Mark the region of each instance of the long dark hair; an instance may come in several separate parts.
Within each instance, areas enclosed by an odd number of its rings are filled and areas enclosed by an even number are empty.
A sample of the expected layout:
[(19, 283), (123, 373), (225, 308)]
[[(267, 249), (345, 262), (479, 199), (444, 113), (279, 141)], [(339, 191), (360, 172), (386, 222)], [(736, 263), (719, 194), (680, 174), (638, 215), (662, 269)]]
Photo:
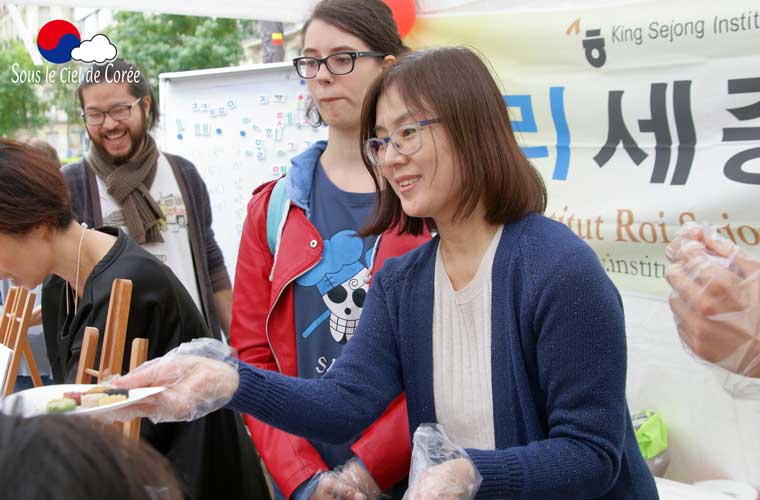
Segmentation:
[[(412, 53), (405, 56), (385, 70), (368, 91), (363, 105), (360, 136), (363, 142), (375, 135), (376, 111), (378, 99), (393, 86), (411, 111), (429, 118), (436, 117), (445, 128), (451, 141), (455, 163), (462, 173), (463, 190), (454, 217), (462, 218), (471, 213), (482, 198), (486, 209), (486, 220), (491, 223), (510, 223), (532, 212), (543, 213), (546, 207), (547, 193), (541, 176), (525, 156), (515, 139), (509, 119), (506, 105), (498, 86), (485, 63), (472, 50), (462, 47), (447, 47)], [(433, 220), (408, 217), (403, 212), (399, 198), (391, 188), (381, 189), (382, 184), (377, 168), (371, 164), (362, 148), (363, 162), (375, 181), (379, 202), (375, 217), (362, 231), (361, 235), (378, 234), (397, 224), (402, 233), (421, 234), (425, 225), (433, 230)]]
[(85, 107), (83, 96), (83, 89), (95, 85), (110, 81), (124, 81), (124, 75), (130, 75), (134, 77), (126, 81), (130, 93), (135, 99), (150, 96), (150, 105), (147, 123), (149, 131), (158, 123), (159, 117), (158, 103), (155, 97), (147, 74), (135, 65), (119, 58), (109, 62), (92, 64), (85, 72), (82, 81), (77, 89), (78, 100), (82, 111)]
[(180, 490), (167, 461), (153, 449), (141, 443), (126, 440), (122, 434), (94, 420), (67, 416), (47, 416), (28, 418), (0, 415), (0, 482), (3, 498), (14, 499), (27, 498), (65, 500), (104, 498), (111, 500), (181, 500)]
[(58, 229), (66, 229), (72, 220), (71, 196), (58, 165), (45, 155), (31, 147), (17, 142), (0, 138), (0, 233), (19, 235), (27, 234), (37, 226), (42, 225)]
[[(391, 9), (381, 0), (321, 0), (315, 6), (311, 14), (304, 24), (301, 33), (301, 41), (303, 45), (306, 32), (312, 21), (318, 19), (358, 38), (365, 42), (371, 50), (390, 55), (399, 56), (409, 51), (408, 47), (402, 43)], [(325, 125), (315, 105), (311, 100), (306, 110), (306, 115), (315, 126)]]

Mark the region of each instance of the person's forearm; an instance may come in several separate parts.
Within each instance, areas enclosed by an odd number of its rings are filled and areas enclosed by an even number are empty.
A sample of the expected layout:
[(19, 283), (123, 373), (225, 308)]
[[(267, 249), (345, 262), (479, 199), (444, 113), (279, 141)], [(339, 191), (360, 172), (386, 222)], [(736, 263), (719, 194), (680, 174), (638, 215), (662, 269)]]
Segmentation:
[(214, 306), (222, 329), (225, 335), (229, 336), (232, 313), (232, 306), (233, 296), (231, 288), (226, 290), (222, 290), (214, 293)]
[(349, 390), (336, 380), (320, 379), (302, 379), (256, 368), (243, 362), (238, 362), (239, 384), (231, 401), (227, 404), (227, 408), (250, 415), (263, 422), (295, 435), (332, 444), (345, 443), (356, 436), (379, 416), (387, 400), (382, 394), (368, 391), (364, 394), (359, 393), (356, 386), (349, 384)]

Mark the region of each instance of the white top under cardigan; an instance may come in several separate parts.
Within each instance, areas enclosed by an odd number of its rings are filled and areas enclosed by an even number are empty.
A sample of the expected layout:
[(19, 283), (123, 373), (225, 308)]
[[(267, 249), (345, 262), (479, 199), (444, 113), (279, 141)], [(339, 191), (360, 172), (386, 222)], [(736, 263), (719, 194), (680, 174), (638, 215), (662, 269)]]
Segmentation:
[(493, 401), (491, 373), (491, 319), (492, 265), (504, 226), (498, 229), (481, 260), (478, 270), (472, 280), (462, 289), (454, 291), (443, 262), (440, 244), (436, 255), (432, 343), (434, 398), (437, 419), (453, 442), (464, 448), (491, 450), (495, 448)]

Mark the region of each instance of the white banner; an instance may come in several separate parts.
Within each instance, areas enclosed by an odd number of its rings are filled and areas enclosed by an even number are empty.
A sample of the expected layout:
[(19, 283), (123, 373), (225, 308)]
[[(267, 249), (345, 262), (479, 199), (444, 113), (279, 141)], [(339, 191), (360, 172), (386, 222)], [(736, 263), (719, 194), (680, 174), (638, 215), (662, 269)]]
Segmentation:
[(419, 19), (407, 41), (415, 48), (461, 43), (475, 48), (491, 62), (503, 86), (515, 130), (528, 155), (544, 176), (549, 193), (548, 215), (567, 225), (594, 248), (606, 269), (621, 290), (664, 297), (670, 292), (663, 278), (666, 265), (663, 251), (686, 219), (721, 225), (723, 234), (749, 252), (760, 256), (760, 100), (760, 10), (755, 1), (703, 2), (641, 2), (631, 5), (576, 10), (432, 16)]

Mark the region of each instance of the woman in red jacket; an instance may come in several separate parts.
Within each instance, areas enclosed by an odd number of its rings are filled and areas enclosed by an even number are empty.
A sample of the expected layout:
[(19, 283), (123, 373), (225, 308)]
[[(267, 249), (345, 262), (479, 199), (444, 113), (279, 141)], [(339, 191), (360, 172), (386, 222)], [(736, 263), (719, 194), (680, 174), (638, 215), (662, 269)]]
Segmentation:
[[(357, 233), (371, 217), (375, 198), (373, 180), (362, 163), (359, 136), (360, 114), (365, 92), (384, 67), (408, 50), (401, 41), (390, 10), (382, 1), (321, 0), (303, 27), (303, 56), (293, 59), (297, 72), (305, 80), (313, 100), (308, 116), (316, 123), (329, 125), (328, 142), (319, 142), (294, 159), (286, 177), (257, 187), (250, 202), (241, 240), (235, 280), (231, 340), (241, 359), (262, 368), (304, 378), (319, 378), (330, 368), (356, 329), (371, 276), (388, 257), (400, 255), (424, 242), (428, 237), (399, 236), (393, 229), (377, 237), (360, 238)], [(252, 437), (276, 484), (279, 498), (335, 498), (328, 493), (338, 481), (350, 495), (391, 490), (408, 475), (410, 455), (406, 403), (403, 397), (393, 402), (382, 416), (355, 441), (336, 446), (309, 441), (246, 417)], [(337, 469), (336, 473), (322, 474), (331, 469)]]

